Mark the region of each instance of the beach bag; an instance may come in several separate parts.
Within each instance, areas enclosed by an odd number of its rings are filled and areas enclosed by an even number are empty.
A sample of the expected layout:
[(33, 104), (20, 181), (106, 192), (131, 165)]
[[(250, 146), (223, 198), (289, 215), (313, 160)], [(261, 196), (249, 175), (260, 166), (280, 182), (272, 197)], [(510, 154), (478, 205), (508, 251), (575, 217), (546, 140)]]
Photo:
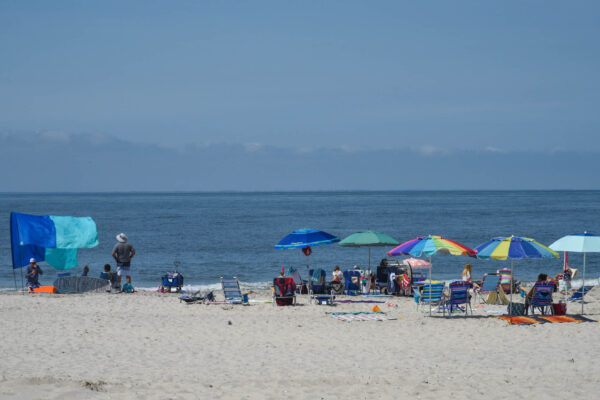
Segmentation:
[(509, 303), (508, 307), (507, 308), (508, 314), (512, 316), (521, 316), (525, 315), (525, 307), (523, 303)]
[(566, 315), (567, 305), (566, 303), (554, 303), (553, 305), (552, 303), (553, 310), (553, 314), (556, 315)]

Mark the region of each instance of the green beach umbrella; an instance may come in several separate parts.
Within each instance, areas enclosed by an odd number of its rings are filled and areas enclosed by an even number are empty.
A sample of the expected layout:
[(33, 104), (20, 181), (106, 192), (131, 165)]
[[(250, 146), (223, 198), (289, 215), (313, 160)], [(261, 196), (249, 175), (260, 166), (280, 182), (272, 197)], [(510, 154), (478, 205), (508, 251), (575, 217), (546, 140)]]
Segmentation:
[(368, 247), (369, 251), (369, 268), (370, 270), (371, 247), (380, 247), (395, 246), (399, 244), (399, 242), (388, 235), (379, 232), (371, 231), (366, 231), (362, 232), (358, 232), (350, 235), (339, 242), (339, 246), (350, 247)]

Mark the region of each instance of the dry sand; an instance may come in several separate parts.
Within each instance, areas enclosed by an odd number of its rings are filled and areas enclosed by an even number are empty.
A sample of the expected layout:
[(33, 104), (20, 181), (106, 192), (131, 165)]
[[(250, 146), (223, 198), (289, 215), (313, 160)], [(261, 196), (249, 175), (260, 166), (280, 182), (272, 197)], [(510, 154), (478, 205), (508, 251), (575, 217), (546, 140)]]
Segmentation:
[[(0, 297), (1, 328), (0, 399), (40, 398), (47, 399), (128, 399), (132, 398), (187, 399), (207, 398), (252, 399), (422, 398), (427, 399), (464, 398), (559, 398), (592, 397), (600, 390), (599, 323), (575, 323), (511, 326), (476, 307), (474, 317), (430, 317), (417, 311), (411, 298), (391, 298), (399, 307), (380, 306), (398, 321), (340, 322), (324, 314), (333, 311), (369, 311), (374, 304), (340, 304), (333, 307), (308, 305), (306, 296), (300, 296), (298, 307), (274, 307), (270, 304), (242, 305), (205, 305), (180, 303), (177, 295), (152, 293), (64, 295), (2, 293)], [(585, 308), (591, 318), (600, 320), (600, 289), (594, 289)], [(580, 312), (580, 305), (569, 304), (569, 312)], [(250, 298), (267, 298), (268, 292)]]

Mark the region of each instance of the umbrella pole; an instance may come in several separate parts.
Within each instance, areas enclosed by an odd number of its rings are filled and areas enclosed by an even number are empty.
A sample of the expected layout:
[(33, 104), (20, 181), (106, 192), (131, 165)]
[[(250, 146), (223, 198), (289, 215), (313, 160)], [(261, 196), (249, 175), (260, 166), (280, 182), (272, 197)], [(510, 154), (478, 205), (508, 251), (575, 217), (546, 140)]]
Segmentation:
[(514, 275), (513, 268), (513, 260), (511, 257), (511, 268), (510, 287), (510, 298), (509, 302), (510, 312), (511, 317), (513, 314), (512, 298), (513, 288), (513, 279)]
[(429, 300), (430, 308), (429, 312), (430, 316), (432, 316), (432, 312), (431, 297), (431, 290), (432, 292), (431, 285), (432, 285), (431, 278), (431, 271), (432, 267), (431, 260), (431, 255), (429, 258), (430, 265), (429, 272)]
[(370, 272), (371, 266), (370, 262), (371, 256), (371, 248), (372, 247), (368, 246), (368, 254), (369, 258), (368, 263), (368, 269)]
[(586, 254), (584, 251), (583, 256), (583, 269), (582, 286), (581, 290), (582, 292), (581, 305), (582, 309), (581, 313), (583, 316), (584, 312), (584, 305), (585, 285), (585, 280), (586, 260)]

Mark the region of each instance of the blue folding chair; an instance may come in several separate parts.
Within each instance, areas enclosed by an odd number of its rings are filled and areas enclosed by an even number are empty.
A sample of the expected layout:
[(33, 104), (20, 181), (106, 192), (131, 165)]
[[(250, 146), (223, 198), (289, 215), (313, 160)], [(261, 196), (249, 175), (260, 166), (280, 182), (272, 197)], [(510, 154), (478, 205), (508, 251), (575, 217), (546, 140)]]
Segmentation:
[[(489, 273), (484, 275), (483, 280), (481, 286), (477, 289), (475, 289), (475, 292), (478, 296), (480, 300), (480, 304), (486, 303), (488, 302), (484, 299), (484, 295), (486, 296), (493, 292), (499, 293), (499, 289), (501, 277), (498, 273)], [(499, 301), (499, 296), (496, 296), (497, 302)]]
[(232, 303), (241, 304), (243, 301), (242, 295), (238, 280), (236, 277), (221, 277), (221, 283), (224, 295), (226, 301), (228, 301)]
[(594, 288), (594, 286), (584, 286), (584, 287), (577, 289), (568, 299), (567, 297), (567, 301), (581, 301), (584, 297), (585, 294)]
[(443, 297), (444, 283), (434, 283), (424, 282), (421, 289), (415, 293), (415, 299), (418, 303), (419, 308), (422, 312), (423, 305), (428, 304), (430, 305), (430, 316), (432, 311), (432, 307), (434, 306), (440, 307), (443, 301)]
[(456, 281), (449, 284), (450, 295), (448, 300), (444, 301), (443, 305), (444, 315), (447, 308), (449, 316), (452, 316), (454, 309), (460, 309), (460, 305), (464, 304), (465, 308), (465, 315), (468, 315), (468, 309), (471, 308), (471, 316), (473, 313), (470, 302), (471, 296), (469, 293), (469, 289), (473, 287), (472, 283), (467, 281)]
[(360, 283), (361, 275), (360, 271), (356, 270), (348, 270), (343, 272), (345, 283), (345, 290), (347, 295), (356, 295), (360, 290)]
[(543, 316), (548, 312), (553, 315), (552, 300), (552, 294), (555, 288), (554, 282), (550, 281), (539, 281), (535, 283), (533, 289), (533, 293), (530, 304), (531, 309), (531, 313), (534, 314), (537, 307), (540, 311)]
[(313, 270), (309, 270), (309, 291), (315, 294), (322, 294), (326, 293), (327, 286), (326, 281), (326, 272), (322, 269), (318, 268)]

